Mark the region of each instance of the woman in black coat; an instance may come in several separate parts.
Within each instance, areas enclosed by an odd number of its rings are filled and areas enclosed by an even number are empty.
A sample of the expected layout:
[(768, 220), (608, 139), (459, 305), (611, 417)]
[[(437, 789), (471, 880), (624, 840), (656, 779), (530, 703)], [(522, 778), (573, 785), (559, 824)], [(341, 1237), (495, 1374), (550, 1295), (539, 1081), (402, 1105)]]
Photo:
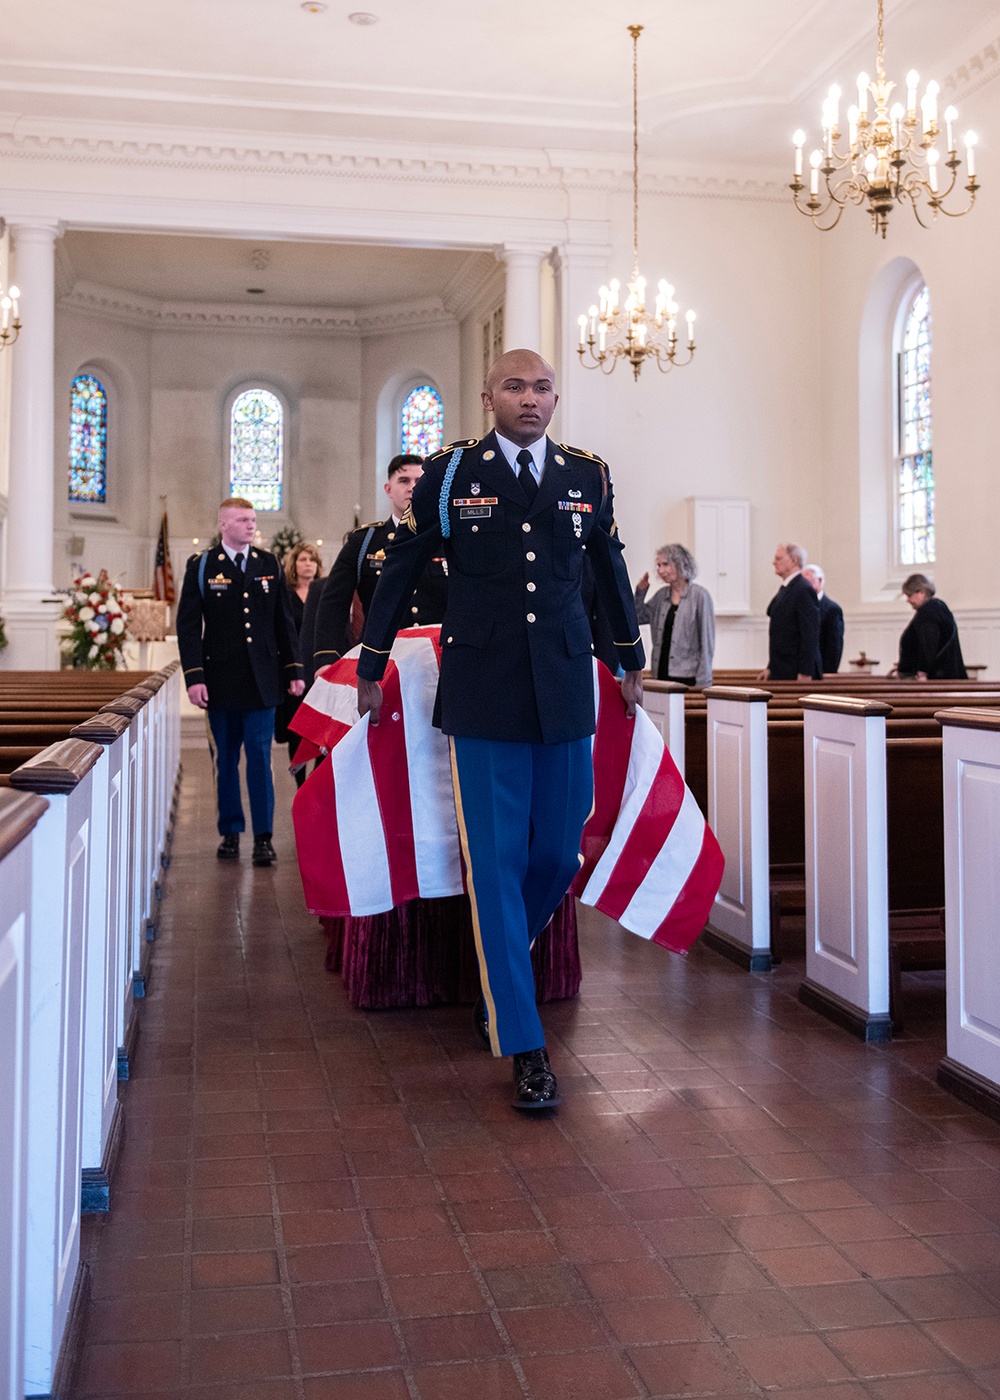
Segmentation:
[(967, 676), (954, 617), (944, 602), (936, 597), (934, 583), (924, 574), (913, 574), (905, 580), (902, 590), (914, 611), (914, 616), (900, 638), (899, 660), (896, 669), (898, 676), (923, 680), (953, 679), (966, 680)]
[[(301, 641), (305, 603), (311, 583), (321, 575), (322, 561), (316, 546), (308, 543), (300, 543), (291, 550), (285, 562), (285, 572), (292, 616), (297, 636)], [(302, 700), (298, 697), (286, 696), (275, 716), (275, 739), (280, 743), (288, 745), (289, 754), (292, 759), (300, 738), (288, 728)], [(297, 787), (305, 781), (306, 773), (304, 767), (294, 773)], [(312, 661), (312, 641), (303, 649), (307, 654), (310, 665)]]

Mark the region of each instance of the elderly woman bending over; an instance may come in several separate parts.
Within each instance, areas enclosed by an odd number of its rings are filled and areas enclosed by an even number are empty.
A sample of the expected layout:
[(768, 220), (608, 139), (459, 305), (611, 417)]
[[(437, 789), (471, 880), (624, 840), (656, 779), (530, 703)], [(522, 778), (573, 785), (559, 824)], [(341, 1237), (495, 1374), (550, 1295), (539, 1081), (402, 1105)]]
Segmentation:
[(664, 586), (647, 605), (645, 601), (650, 581), (648, 572), (639, 580), (635, 590), (635, 602), (639, 623), (650, 623), (652, 641), (651, 670), (654, 678), (701, 686), (711, 685), (715, 638), (714, 608), (711, 597), (705, 588), (693, 582), (698, 570), (692, 554), (680, 543), (664, 545), (656, 554), (656, 571)]

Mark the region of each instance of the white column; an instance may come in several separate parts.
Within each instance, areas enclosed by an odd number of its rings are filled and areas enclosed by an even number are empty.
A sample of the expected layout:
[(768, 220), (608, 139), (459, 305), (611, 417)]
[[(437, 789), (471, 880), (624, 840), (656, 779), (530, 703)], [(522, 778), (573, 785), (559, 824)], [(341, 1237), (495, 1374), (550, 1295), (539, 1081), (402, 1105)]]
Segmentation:
[(1000, 716), (992, 709), (949, 709), (936, 715), (943, 727), (946, 935), (947, 1053), (938, 1070), (939, 1083), (989, 1116), (1000, 1117), (1000, 961), (997, 957), (997, 910), (1000, 905), (1000, 866), (996, 857), (1000, 827)]
[(767, 702), (771, 697), (768, 691), (750, 688), (716, 686), (705, 689), (708, 702), (708, 819), (725, 856), (725, 870), (704, 937), (710, 944), (751, 971), (770, 971), (770, 891)]
[(578, 317), (597, 301), (600, 286), (609, 280), (611, 261), (610, 245), (566, 244), (559, 249), (555, 260), (559, 329), (559, 362), (556, 366), (560, 399), (556, 436), (562, 441), (578, 445), (601, 455), (612, 454), (616, 444), (609, 439), (606, 416), (610, 387), (599, 370), (582, 367), (577, 351), (579, 336)]
[(547, 250), (525, 249), (505, 245), (502, 254), (506, 267), (506, 284), (504, 310), (504, 349), (525, 348), (539, 351), (541, 344), (541, 264)]
[(886, 771), (886, 718), (892, 707), (880, 701), (813, 696), (802, 699), (804, 718), (806, 916), (806, 978), (800, 989), (800, 999), (869, 1043), (890, 1039)]
[(23, 327), (16, 345), (4, 353), (12, 356), (10, 471), (6, 533), (5, 587), (3, 608), (11, 645), (2, 657), (7, 669), (52, 669), (59, 663), (55, 628), (60, 606), (49, 601), (53, 591), (54, 472), (54, 439), (55, 241), (61, 230), (55, 223), (14, 223), (13, 228), (13, 275), (20, 290)]

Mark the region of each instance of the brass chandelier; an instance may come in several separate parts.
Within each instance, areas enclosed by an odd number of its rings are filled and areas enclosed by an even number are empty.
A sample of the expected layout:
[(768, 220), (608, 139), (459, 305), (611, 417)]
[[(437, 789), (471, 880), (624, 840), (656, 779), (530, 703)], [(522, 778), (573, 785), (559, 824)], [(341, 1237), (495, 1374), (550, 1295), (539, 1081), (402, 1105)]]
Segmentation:
[(633, 270), (624, 304), (620, 302), (620, 283), (617, 278), (599, 289), (599, 301), (577, 319), (580, 329), (578, 352), (582, 364), (588, 368), (599, 368), (606, 373), (612, 372), (620, 358), (630, 363), (636, 381), (645, 362), (651, 359), (663, 373), (690, 363), (695, 350), (694, 331), (695, 311), (686, 312), (687, 330), (686, 358), (679, 358), (677, 327), (678, 306), (674, 299), (674, 287), (665, 280), (659, 280), (654, 308), (646, 307), (646, 279), (640, 275), (638, 260), (638, 160), (637, 47), (643, 25), (629, 25), (633, 47)]
[[(822, 109), (823, 149), (811, 152), (808, 199), (800, 199), (806, 188), (803, 178), (803, 146), (807, 137), (801, 129), (794, 134), (794, 178), (790, 185), (797, 210), (809, 216), (822, 232), (835, 228), (848, 204), (868, 207), (873, 231), (885, 238), (890, 214), (896, 204), (909, 204), (921, 227), (928, 227), (940, 212), (950, 217), (961, 217), (972, 209), (979, 186), (975, 174), (976, 133), (969, 131), (964, 138), (968, 202), (962, 209), (944, 207), (959, 182), (960, 160), (954, 135), (958, 113), (952, 105), (944, 110), (947, 152), (944, 161), (937, 147), (939, 83), (931, 80), (917, 109), (918, 74), (911, 70), (906, 78), (907, 102), (888, 105), (895, 84), (886, 79), (884, 64), (884, 27), (883, 0), (878, 0), (878, 43), (875, 81), (864, 71), (857, 79), (858, 103), (848, 108), (848, 149), (838, 149), (840, 87), (832, 86)], [(874, 100), (874, 115), (869, 117), (869, 94)]]

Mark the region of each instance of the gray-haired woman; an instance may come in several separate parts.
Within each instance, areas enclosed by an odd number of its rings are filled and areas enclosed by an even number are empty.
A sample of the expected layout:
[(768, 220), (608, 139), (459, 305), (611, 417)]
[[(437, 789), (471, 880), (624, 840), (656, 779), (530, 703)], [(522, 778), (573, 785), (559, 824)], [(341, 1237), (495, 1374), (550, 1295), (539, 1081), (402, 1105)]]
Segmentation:
[(650, 624), (652, 644), (651, 669), (654, 678), (701, 686), (711, 685), (715, 638), (714, 606), (707, 590), (693, 581), (697, 573), (697, 565), (691, 553), (680, 543), (664, 545), (656, 554), (656, 571), (664, 586), (647, 606), (645, 600), (650, 581), (648, 572), (639, 580), (635, 590), (635, 600), (638, 622)]

